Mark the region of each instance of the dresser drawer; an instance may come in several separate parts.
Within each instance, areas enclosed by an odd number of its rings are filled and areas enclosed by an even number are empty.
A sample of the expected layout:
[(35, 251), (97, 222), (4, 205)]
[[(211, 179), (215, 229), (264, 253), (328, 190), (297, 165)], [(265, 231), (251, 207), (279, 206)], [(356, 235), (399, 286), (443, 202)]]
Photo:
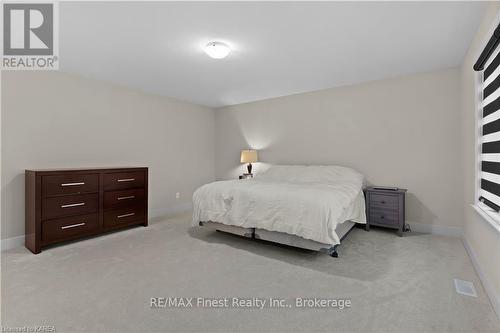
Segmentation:
[(42, 239), (45, 244), (52, 242), (83, 236), (96, 232), (99, 228), (99, 221), (98, 214), (93, 214), (89, 215), (81, 215), (46, 221), (42, 222)]
[(397, 212), (380, 210), (370, 209), (369, 218), (369, 224), (380, 225), (395, 226), (396, 228), (399, 224), (399, 220)]
[(133, 172), (126, 172), (108, 173), (104, 174), (104, 190), (108, 190), (129, 189), (133, 188), (144, 187), (145, 183), (145, 172), (141, 171), (137, 171)]
[(145, 216), (145, 208), (143, 204), (139, 205), (117, 209), (105, 212), (104, 213), (104, 227), (110, 227), (127, 224), (134, 222), (140, 221), (144, 220)]
[(398, 199), (399, 201), (399, 197), (396, 195), (391, 195), (376, 193), (370, 193), (370, 196), (369, 201), (370, 207), (375, 207), (383, 209), (398, 210), (399, 204)]
[(135, 205), (142, 202), (145, 197), (145, 189), (131, 189), (133, 190), (128, 190), (108, 191), (104, 193), (104, 209), (112, 208), (116, 208)]
[(98, 194), (85, 194), (83, 195), (71, 195), (58, 197), (44, 198), (42, 201), (42, 219), (48, 219), (66, 216), (93, 213), (98, 211), (99, 204), (98, 203)]
[(62, 175), (48, 175), (42, 177), (42, 196), (45, 197), (50, 196), (71, 194), (92, 193), (99, 191), (99, 174), (70, 174), (66, 175)]

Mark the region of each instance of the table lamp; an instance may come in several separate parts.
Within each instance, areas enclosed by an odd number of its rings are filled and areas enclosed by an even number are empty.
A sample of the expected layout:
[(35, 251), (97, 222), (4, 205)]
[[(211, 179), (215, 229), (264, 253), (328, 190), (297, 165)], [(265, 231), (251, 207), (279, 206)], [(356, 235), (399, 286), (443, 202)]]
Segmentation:
[(241, 163), (248, 163), (247, 168), (248, 174), (252, 175), (252, 163), (254, 163), (258, 161), (258, 155), (256, 150), (250, 149), (246, 149), (241, 151)]

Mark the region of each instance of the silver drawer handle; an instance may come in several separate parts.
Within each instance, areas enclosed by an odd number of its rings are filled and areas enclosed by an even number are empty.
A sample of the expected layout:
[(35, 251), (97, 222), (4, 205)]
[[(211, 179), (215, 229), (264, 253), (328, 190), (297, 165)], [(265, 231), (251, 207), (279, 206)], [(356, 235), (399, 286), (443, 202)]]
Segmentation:
[(82, 222), (82, 223), (75, 224), (66, 226), (62, 226), (61, 229), (65, 229), (77, 227), (85, 225), (87, 223)]
[(136, 197), (134, 196), (126, 196), (124, 197), (118, 197), (117, 200), (123, 200), (132, 199)]
[(127, 213), (129, 214), (118, 215), (117, 218), (121, 219), (125, 217), (133, 216), (136, 214), (134, 213)]
[(128, 182), (135, 181), (135, 178), (128, 178), (126, 179), (119, 179), (116, 181), (121, 182)]
[(61, 208), (68, 208), (73, 207), (86, 205), (85, 204), (83, 201), (82, 203), (78, 203), (72, 204), (61, 205)]
[(135, 215), (135, 213), (127, 213), (129, 214), (118, 215), (117, 217), (118, 219), (128, 217)]
[(63, 187), (72, 186), (76, 186), (85, 185), (85, 182), (76, 182), (72, 183), (62, 183), (61, 186)]

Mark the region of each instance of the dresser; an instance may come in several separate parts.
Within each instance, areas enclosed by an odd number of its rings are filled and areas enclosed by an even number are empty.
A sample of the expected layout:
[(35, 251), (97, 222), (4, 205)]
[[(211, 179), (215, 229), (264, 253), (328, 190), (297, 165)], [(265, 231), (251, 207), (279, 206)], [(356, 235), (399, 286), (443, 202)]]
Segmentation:
[(134, 225), (148, 226), (147, 210), (148, 206), (148, 167), (124, 167), (122, 168), (48, 169), (42, 170), (25, 170), (25, 246), (35, 254), (40, 253), (43, 247), (53, 244), (99, 234)]
[(405, 228), (405, 195), (407, 191), (406, 189), (398, 189), (394, 190), (382, 189), (374, 187), (369, 187), (365, 189), (366, 207), (366, 211), (367, 221), (366, 228), (368, 231), (371, 225), (396, 229), (397, 229), (398, 235), (401, 237)]

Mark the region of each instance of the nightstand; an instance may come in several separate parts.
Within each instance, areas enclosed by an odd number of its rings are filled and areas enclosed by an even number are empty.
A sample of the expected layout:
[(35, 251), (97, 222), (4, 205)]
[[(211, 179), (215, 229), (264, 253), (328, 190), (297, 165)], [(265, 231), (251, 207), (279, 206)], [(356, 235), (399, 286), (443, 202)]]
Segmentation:
[(405, 229), (405, 195), (407, 191), (406, 189), (394, 189), (371, 187), (365, 188), (366, 208), (366, 213), (367, 219), (366, 230), (369, 230), (370, 225), (385, 227), (399, 230), (397, 235), (402, 236)]

